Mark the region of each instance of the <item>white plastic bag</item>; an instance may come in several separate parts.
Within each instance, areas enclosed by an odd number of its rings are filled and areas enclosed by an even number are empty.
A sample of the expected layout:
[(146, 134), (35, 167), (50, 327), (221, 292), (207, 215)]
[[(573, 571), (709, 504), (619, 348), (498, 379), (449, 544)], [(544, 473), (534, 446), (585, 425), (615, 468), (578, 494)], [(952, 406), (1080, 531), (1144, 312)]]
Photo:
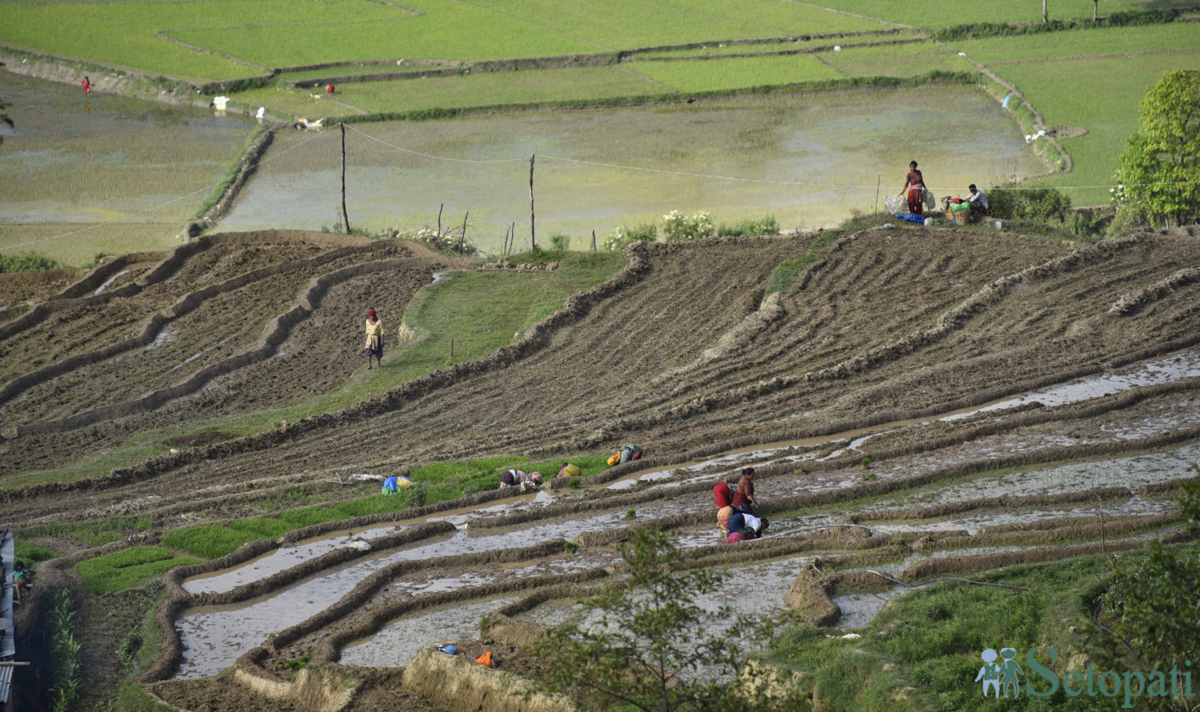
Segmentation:
[(892, 214), (907, 212), (907, 205), (905, 199), (900, 195), (893, 194), (885, 197), (885, 206), (888, 212)]
[(923, 198), (926, 210), (935, 210), (937, 206), (935, 195), (929, 189), (925, 188), (923, 191)]

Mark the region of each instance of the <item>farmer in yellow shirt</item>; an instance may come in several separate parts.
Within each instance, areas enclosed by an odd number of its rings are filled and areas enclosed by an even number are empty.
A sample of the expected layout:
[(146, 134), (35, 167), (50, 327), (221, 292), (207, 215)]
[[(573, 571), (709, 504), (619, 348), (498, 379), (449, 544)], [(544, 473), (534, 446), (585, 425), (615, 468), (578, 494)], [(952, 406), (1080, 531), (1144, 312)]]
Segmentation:
[(377, 317), (374, 309), (369, 309), (366, 322), (366, 343), (364, 352), (368, 358), (368, 369), (372, 369), (371, 362), (371, 358), (376, 358), (381, 367), (381, 361), (383, 349), (383, 330), (381, 321)]

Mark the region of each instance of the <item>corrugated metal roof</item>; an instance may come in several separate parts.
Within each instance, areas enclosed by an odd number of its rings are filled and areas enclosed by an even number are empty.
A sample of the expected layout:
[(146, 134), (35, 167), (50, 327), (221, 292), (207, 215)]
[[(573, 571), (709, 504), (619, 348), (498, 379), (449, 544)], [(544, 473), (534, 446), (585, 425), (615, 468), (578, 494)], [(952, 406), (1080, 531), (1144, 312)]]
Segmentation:
[(0, 705), (7, 703), (10, 697), (12, 685), (12, 680), (15, 668), (11, 666), (0, 666)]
[[(13, 568), (15, 553), (15, 544), (12, 532), (5, 529), (0, 545), (0, 556), (3, 560), (3, 594), (0, 598), (0, 625), (4, 629), (0, 644), (0, 660), (12, 660), (16, 653), (13, 604)], [(6, 704), (10, 697), (14, 667), (10, 666), (0, 666), (0, 704)]]
[(0, 637), (0, 659), (10, 658), (16, 654), (13, 615), (13, 568), (15, 553), (15, 547), (14, 538), (11, 531), (6, 530), (0, 543), (0, 556), (3, 560), (3, 594), (0, 600), (0, 625), (4, 628), (2, 637)]

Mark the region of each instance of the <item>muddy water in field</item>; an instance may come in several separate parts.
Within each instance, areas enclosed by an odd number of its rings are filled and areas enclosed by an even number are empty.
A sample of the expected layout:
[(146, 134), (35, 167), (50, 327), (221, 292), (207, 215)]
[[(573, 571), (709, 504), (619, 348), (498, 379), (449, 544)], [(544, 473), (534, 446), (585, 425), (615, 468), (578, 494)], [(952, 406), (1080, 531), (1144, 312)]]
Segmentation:
[[(15, 127), (0, 126), (4, 139), (0, 150), (0, 249), (26, 250), (35, 249), (75, 265), (90, 259), (101, 249), (111, 254), (141, 249), (162, 249), (174, 244), (181, 225), (207, 197), (230, 161), (234, 160), (252, 124), (243, 118), (216, 116), (208, 111), (104, 94), (85, 99), (80, 87), (35, 79), (0, 71), (0, 85)], [(118, 229), (100, 224), (121, 218)], [(17, 246), (30, 240), (40, 240), (34, 245)], [(54, 225), (47, 231), (37, 226)]]
[(515, 595), (436, 609), (406, 617), (389, 625), (371, 638), (356, 643), (344, 649), (340, 659), (341, 664), (377, 667), (399, 667), (407, 665), (421, 648), (436, 643), (443, 643), (462, 638), (477, 638), (479, 631), (479, 621), (482, 616), (517, 600)]
[[(274, 632), (290, 627), (327, 608), (349, 592), (363, 579), (381, 568), (396, 562), (499, 550), (557, 538), (571, 539), (588, 530), (605, 529), (620, 520), (618, 514), (605, 514), (584, 519), (526, 526), (516, 535), (507, 532), (483, 536), (471, 536), (464, 530), (438, 540), (422, 542), (414, 546), (372, 555), (266, 596), (237, 605), (192, 609), (177, 622), (187, 654), (180, 676), (196, 677), (214, 674)], [(492, 571), (481, 580), (469, 574), (441, 584), (414, 584), (409, 592), (415, 594), (449, 590), (486, 583), (496, 572)], [(189, 583), (189, 587), (204, 585), (207, 590), (229, 590), (231, 581), (223, 581), (219, 589), (210, 587), (211, 578)], [(248, 577), (255, 572), (243, 568)]]
[[(813, 227), (841, 220), (851, 208), (873, 210), (881, 174), (883, 195), (900, 190), (909, 160), (917, 155), (931, 188), (940, 195), (960, 192), (972, 181), (990, 185), (1003, 177), (1041, 172), (1015, 123), (992, 98), (974, 88), (954, 87), (709, 101), (675, 105), (586, 111), (534, 112), (472, 117), (452, 121), (362, 124), (346, 134), (348, 211), (366, 228), (415, 227), (435, 222), (440, 204), (452, 223), (469, 211), (469, 234), (482, 248), (495, 252), (512, 221), (528, 233), (530, 156), (534, 154), (537, 230), (570, 234), (576, 249), (589, 245), (591, 230), (603, 235), (622, 225), (660, 221), (665, 213), (707, 211), (720, 223), (774, 214), (783, 228)], [(283, 154), (314, 134), (291, 131), (279, 137), (268, 154), (280, 159), (262, 167), (222, 225), (222, 229), (313, 228), (337, 224), (340, 146), (336, 132), (328, 131), (296, 150)], [(407, 150), (392, 149), (358, 132)], [(979, 159), (964, 163), (959, 156), (969, 153)], [(917, 137), (910, 127), (923, 126)]]

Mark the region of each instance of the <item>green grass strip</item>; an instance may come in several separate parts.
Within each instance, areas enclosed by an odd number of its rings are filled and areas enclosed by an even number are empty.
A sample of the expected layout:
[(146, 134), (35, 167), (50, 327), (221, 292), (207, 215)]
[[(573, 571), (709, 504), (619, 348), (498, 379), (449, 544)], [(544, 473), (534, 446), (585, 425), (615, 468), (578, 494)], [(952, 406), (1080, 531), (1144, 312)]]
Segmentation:
[(167, 549), (156, 546), (139, 546), (125, 549), (78, 563), (75, 568), (89, 591), (95, 594), (104, 594), (119, 591), (134, 585), (177, 566), (198, 563), (200, 559), (179, 557)]
[[(362, 485), (358, 490), (368, 495), (335, 504), (320, 505), (285, 511), (277, 517), (258, 517), (232, 522), (226, 526), (202, 525), (171, 531), (164, 536), (162, 542), (165, 547), (185, 551), (206, 558), (216, 558), (232, 552), (245, 543), (266, 539), (274, 539), (292, 530), (327, 522), (341, 521), (361, 516), (399, 511), (408, 507), (408, 493), (403, 491), (391, 496), (382, 496), (374, 485)], [(426, 505), (458, 498), (468, 494), (499, 488), (499, 472), (510, 467), (529, 472), (540, 472), (546, 480), (554, 479), (563, 463), (569, 462), (580, 467), (585, 478), (607, 469), (607, 455), (580, 455), (530, 463), (525, 457), (503, 456), (470, 461), (449, 461), (429, 464), (412, 471), (408, 476), (423, 489), (422, 499)]]

